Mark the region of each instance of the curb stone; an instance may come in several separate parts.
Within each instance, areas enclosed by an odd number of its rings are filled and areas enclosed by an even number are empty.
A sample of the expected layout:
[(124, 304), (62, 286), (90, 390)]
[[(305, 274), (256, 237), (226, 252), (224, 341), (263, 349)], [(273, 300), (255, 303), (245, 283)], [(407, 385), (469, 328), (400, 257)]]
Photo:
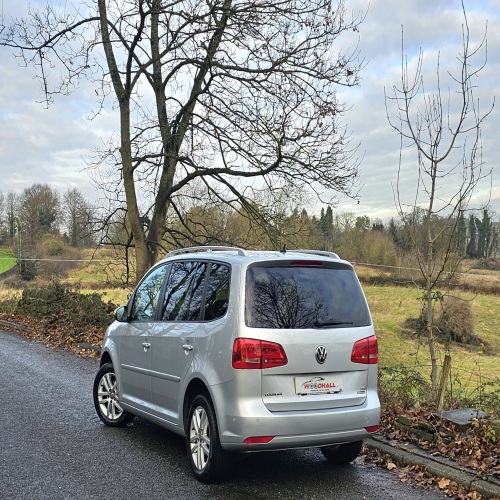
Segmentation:
[(101, 351), (101, 346), (94, 345), (87, 342), (77, 342), (75, 345), (81, 348), (89, 350), (92, 350), (98, 353), (102, 352)]
[(387, 440), (378, 436), (374, 436), (364, 440), (365, 445), (373, 449), (377, 449), (391, 456), (395, 462), (401, 465), (418, 465), (423, 467), (432, 475), (449, 479), (465, 487), (469, 490), (474, 489), (486, 498), (500, 498), (500, 482), (494, 478), (487, 480), (479, 478), (473, 473), (466, 469), (445, 459), (439, 460), (414, 448), (403, 445), (397, 442)]
[(2, 326), (5, 328), (10, 328), (15, 330), (22, 331), (28, 333), (33, 333), (33, 329), (10, 321), (0, 319), (0, 326)]

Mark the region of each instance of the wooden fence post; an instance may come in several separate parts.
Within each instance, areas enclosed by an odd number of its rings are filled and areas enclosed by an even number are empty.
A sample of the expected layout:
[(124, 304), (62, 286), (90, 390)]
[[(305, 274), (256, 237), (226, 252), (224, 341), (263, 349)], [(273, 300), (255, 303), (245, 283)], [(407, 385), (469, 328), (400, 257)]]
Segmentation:
[(445, 356), (440, 379), (438, 396), (437, 411), (442, 411), (444, 403), (444, 399), (446, 391), (446, 387), (447, 381), (450, 376), (451, 370), (451, 357), (448, 353)]

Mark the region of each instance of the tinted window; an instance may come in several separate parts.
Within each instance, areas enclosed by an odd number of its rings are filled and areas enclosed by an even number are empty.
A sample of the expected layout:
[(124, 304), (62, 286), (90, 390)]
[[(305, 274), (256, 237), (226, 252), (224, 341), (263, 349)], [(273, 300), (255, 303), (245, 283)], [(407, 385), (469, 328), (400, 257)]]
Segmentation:
[(162, 319), (166, 321), (195, 321), (200, 319), (200, 315), (202, 302), (206, 271), (206, 264), (199, 262), (177, 262), (172, 265), (166, 288)]
[(137, 321), (152, 321), (154, 318), (160, 290), (165, 274), (167, 268), (166, 264), (152, 271), (141, 283), (136, 290), (133, 302), (130, 319)]
[(205, 320), (213, 320), (224, 316), (228, 308), (229, 292), (230, 271), (227, 265), (216, 263), (212, 263), (210, 266), (210, 272), (207, 287), (205, 306)]
[(366, 326), (372, 324), (361, 289), (353, 271), (349, 268), (328, 267), (253, 267), (247, 270), (246, 283), (246, 324), (251, 327), (288, 329), (295, 328), (339, 328), (355, 326)]

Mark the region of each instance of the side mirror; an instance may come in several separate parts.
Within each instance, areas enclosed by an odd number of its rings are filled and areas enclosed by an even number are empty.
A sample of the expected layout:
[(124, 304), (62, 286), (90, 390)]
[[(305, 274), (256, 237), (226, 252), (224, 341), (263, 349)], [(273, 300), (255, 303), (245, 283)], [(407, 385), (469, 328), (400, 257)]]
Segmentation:
[(127, 308), (124, 306), (122, 306), (115, 309), (114, 313), (114, 317), (116, 321), (121, 322), (127, 322)]

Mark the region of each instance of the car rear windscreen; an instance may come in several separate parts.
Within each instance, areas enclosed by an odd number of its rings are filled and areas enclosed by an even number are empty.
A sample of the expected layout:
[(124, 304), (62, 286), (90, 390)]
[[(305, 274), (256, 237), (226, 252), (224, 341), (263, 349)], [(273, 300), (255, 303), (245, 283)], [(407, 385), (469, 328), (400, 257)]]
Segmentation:
[(343, 328), (367, 326), (372, 323), (362, 290), (353, 270), (349, 267), (340, 264), (333, 266), (320, 262), (316, 265), (295, 264), (291, 262), (286, 266), (259, 265), (248, 268), (246, 276), (246, 288), (245, 321), (247, 326), (257, 328), (290, 329), (329, 328)]

